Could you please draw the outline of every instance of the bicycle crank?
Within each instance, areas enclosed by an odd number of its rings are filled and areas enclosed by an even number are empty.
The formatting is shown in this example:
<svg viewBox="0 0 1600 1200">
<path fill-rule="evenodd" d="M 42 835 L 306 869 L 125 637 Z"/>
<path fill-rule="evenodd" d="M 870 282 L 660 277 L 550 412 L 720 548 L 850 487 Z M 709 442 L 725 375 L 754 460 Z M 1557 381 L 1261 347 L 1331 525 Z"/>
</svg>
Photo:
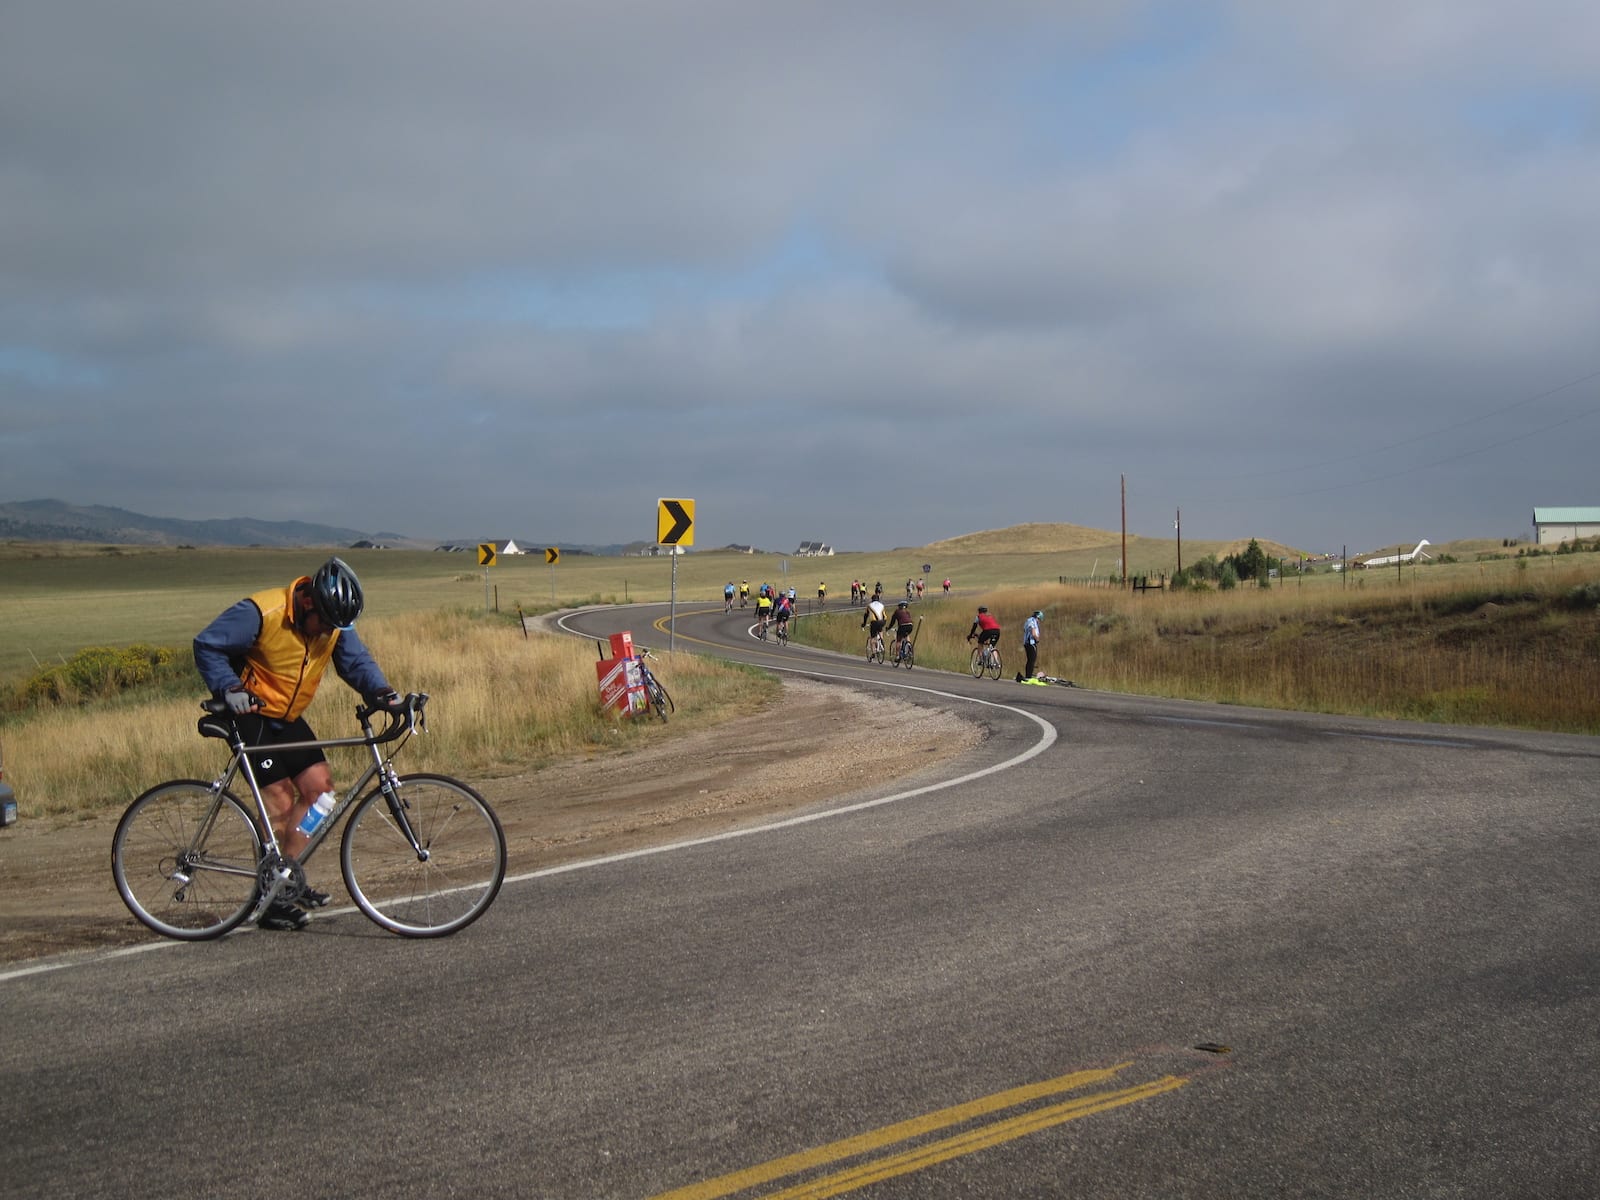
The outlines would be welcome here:
<svg viewBox="0 0 1600 1200">
<path fill-rule="evenodd" d="M 256 918 L 270 905 L 277 900 L 292 902 L 303 894 L 306 884 L 306 876 L 303 866 L 297 861 L 285 858 L 279 853 L 268 851 L 258 863 L 257 884 L 260 896 Z"/>
</svg>

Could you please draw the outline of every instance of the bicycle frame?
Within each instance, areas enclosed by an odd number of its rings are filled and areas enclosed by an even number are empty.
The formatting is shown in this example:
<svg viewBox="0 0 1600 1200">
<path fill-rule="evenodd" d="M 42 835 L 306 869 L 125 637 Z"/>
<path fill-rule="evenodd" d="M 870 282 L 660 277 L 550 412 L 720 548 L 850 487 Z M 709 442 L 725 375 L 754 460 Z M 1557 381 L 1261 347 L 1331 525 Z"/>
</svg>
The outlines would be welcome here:
<svg viewBox="0 0 1600 1200">
<path fill-rule="evenodd" d="M 269 854 L 284 862 L 293 861 L 303 866 L 333 830 L 342 816 L 375 778 L 382 776 L 381 786 L 387 794 L 395 779 L 392 763 L 399 746 L 386 757 L 379 750 L 379 746 L 426 730 L 421 713 L 427 694 L 411 694 L 401 710 L 360 706 L 355 713 L 365 736 L 280 743 L 261 746 L 246 745 L 236 723 L 229 721 L 227 740 L 233 752 L 228 764 L 210 786 L 218 801 L 236 777 L 243 777 L 253 797 L 258 825 L 263 836 L 264 856 Z M 373 758 L 355 782 L 339 796 L 333 810 L 326 816 L 300 855 L 292 860 L 284 854 L 272 825 L 252 763 L 252 757 L 290 750 L 366 746 Z M 402 804 L 390 805 L 397 824 L 420 857 L 427 853 L 407 819 Z M 379 712 L 391 717 L 391 727 L 374 736 L 371 729 L 371 717 Z M 215 807 L 206 825 L 216 816 Z"/>
</svg>

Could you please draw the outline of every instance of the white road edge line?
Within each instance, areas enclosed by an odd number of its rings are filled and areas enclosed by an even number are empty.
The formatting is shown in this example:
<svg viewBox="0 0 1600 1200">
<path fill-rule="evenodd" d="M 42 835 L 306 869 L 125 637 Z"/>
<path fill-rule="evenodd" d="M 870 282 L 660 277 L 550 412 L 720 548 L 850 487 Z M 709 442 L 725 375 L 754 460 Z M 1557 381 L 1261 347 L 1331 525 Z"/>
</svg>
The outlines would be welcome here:
<svg viewBox="0 0 1600 1200">
<path fill-rule="evenodd" d="M 1041 728 L 1040 739 L 1027 749 L 1011 758 L 956 778 L 889 795 L 751 827 L 549 867 L 506 878 L 506 883 L 518 882 L 751 836 L 853 813 L 901 801 L 974 781 L 1021 764 L 1044 752 L 1057 740 L 1058 730 L 1038 715 L 1009 705 L 906 684 L 884 681 L 879 686 L 892 687 L 1000 709 L 1026 717 Z M 854 683 L 875 682 L 795 668 L 772 667 L 767 669 Z"/>
</svg>

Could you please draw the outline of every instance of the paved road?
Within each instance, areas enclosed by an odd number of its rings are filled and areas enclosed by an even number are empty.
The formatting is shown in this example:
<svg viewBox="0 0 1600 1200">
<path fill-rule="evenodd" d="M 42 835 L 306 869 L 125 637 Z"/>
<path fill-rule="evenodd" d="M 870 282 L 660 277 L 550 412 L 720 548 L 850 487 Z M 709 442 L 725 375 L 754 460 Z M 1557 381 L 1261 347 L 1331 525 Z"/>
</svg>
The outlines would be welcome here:
<svg viewBox="0 0 1600 1200">
<path fill-rule="evenodd" d="M 1600 883 L 1594 740 L 1316 717 L 1014 685 L 758 646 L 739 655 L 828 677 L 863 677 L 981 719 L 993 736 L 950 767 L 966 783 L 896 798 L 892 787 L 858 797 L 828 820 L 513 882 L 478 925 L 438 944 L 396 940 L 354 914 L 318 919 L 307 932 L 98 958 L 62 970 L 0 977 L 0 1096 L 5 1099 L 0 1195 L 653 1196 L 839 1195 L 870 1185 L 869 1196 L 1595 1196 L 1600 1175 Z M 680 604 L 677 640 L 745 643 L 736 622 Z M 617 627 L 615 616 L 574 621 L 591 634 Z M 638 641 L 654 613 L 627 612 Z"/>
</svg>

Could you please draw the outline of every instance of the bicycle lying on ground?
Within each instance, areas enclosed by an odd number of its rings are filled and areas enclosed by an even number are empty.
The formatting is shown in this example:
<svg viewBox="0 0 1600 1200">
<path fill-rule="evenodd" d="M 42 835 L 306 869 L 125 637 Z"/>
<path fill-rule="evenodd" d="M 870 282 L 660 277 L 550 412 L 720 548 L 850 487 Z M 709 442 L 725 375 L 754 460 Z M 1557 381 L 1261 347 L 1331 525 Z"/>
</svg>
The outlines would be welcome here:
<svg viewBox="0 0 1600 1200">
<path fill-rule="evenodd" d="M 1022 678 L 1019 673 L 1018 682 L 1040 686 L 1056 685 L 1071 688 L 1080 686 L 1068 679 L 1041 674 L 1035 675 L 1031 679 Z"/>
<path fill-rule="evenodd" d="M 987 671 L 993 679 L 999 680 L 1002 672 L 1001 658 L 998 646 L 990 643 L 981 643 L 972 651 L 971 664 L 971 673 L 974 678 L 980 678 Z"/>
<path fill-rule="evenodd" d="M 664 724 L 667 720 L 669 712 L 675 712 L 675 705 L 669 693 L 649 668 L 644 660 L 656 658 L 648 649 L 640 649 L 636 655 L 650 707 Z"/>
<path fill-rule="evenodd" d="M 506 873 L 507 849 L 500 821 L 484 799 L 465 783 L 437 774 L 396 775 L 392 761 L 411 734 L 426 731 L 422 716 L 428 695 L 414 692 L 392 705 L 361 705 L 355 711 L 364 736 L 255 747 L 246 745 L 224 702 L 207 699 L 198 728 L 202 736 L 227 740 L 232 753 L 221 773 L 212 781 L 174 780 L 155 786 L 134 800 L 119 821 L 113 840 L 112 867 L 119 894 L 135 917 L 154 932 L 183 941 L 218 938 L 246 921 L 257 921 L 272 902 L 293 902 L 307 890 L 304 864 L 348 812 L 339 854 L 343 881 L 357 907 L 379 926 L 406 937 L 437 937 L 457 932 L 482 915 L 495 898 Z M 372 761 L 324 819 L 299 858 L 284 856 L 272 829 L 251 759 L 292 748 L 366 746 Z M 253 811 L 228 788 L 241 778 L 253 798 Z M 374 735 L 372 717 L 387 716 L 389 727 Z M 398 742 L 386 755 L 378 747 Z"/>
</svg>

